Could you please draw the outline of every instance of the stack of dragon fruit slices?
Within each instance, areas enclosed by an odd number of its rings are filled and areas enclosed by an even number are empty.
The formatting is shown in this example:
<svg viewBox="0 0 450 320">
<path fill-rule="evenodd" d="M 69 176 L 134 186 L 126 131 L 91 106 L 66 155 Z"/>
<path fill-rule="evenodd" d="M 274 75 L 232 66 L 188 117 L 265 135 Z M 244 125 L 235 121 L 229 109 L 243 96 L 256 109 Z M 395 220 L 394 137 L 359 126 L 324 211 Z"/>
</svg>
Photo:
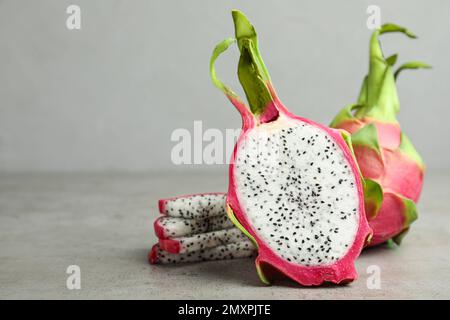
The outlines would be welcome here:
<svg viewBox="0 0 450 320">
<path fill-rule="evenodd" d="M 153 246 L 148 257 L 151 264 L 163 264 L 244 258 L 253 256 L 256 249 L 250 240 L 237 228 L 233 224 L 226 214 L 226 193 L 207 193 L 203 194 L 191 195 L 159 200 L 159 206 L 160 216 L 154 221 L 154 232 L 158 239 L 158 243 Z"/>
</svg>

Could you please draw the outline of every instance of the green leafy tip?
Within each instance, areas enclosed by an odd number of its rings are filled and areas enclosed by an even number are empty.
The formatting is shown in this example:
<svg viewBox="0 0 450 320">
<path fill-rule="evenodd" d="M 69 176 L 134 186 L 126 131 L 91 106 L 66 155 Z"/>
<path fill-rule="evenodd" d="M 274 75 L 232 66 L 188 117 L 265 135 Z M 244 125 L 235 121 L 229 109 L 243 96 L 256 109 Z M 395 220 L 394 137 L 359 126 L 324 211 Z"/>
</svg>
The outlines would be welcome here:
<svg viewBox="0 0 450 320">
<path fill-rule="evenodd" d="M 418 217 L 417 210 L 415 203 L 410 199 L 406 198 L 402 198 L 405 210 L 404 213 L 405 218 L 404 223 L 405 228 L 409 227 L 411 223 L 415 221 Z"/>
<path fill-rule="evenodd" d="M 403 239 L 408 232 L 409 231 L 409 227 L 418 217 L 416 205 L 411 199 L 406 198 L 402 197 L 402 201 L 404 206 L 404 223 L 403 221 L 404 228 L 401 232 L 394 237 L 393 236 L 392 241 L 396 243 L 398 245 L 400 245 Z"/>
<path fill-rule="evenodd" d="M 386 59 L 387 64 L 391 66 L 395 65 L 396 61 L 397 63 L 398 55 L 396 54 L 394 54 L 392 55 L 387 58 Z"/>
<path fill-rule="evenodd" d="M 228 49 L 230 45 L 237 41 L 233 38 L 228 38 L 217 44 L 213 51 L 212 55 L 210 59 L 210 73 L 211 79 L 213 83 L 215 86 L 226 94 L 231 94 L 236 97 L 236 94 L 229 88 L 222 83 L 217 77 L 215 69 L 215 62 L 220 55 Z"/>
<path fill-rule="evenodd" d="M 260 115 L 265 111 L 267 106 L 273 99 L 264 79 L 264 75 L 261 73 L 261 69 L 256 65 L 257 58 L 253 47 L 253 43 L 248 39 L 243 39 L 241 47 L 241 55 L 238 67 L 238 76 L 247 98 L 251 111 L 255 115 Z"/>
<path fill-rule="evenodd" d="M 402 241 L 406 235 L 409 231 L 409 228 L 406 228 L 403 230 L 397 235 L 391 239 L 390 240 L 394 242 L 398 245 L 400 245 Z"/>
<path fill-rule="evenodd" d="M 239 50 L 242 50 L 244 43 L 250 41 L 254 52 L 254 58 L 258 68 L 265 80 L 270 80 L 270 76 L 262 58 L 259 52 L 258 45 L 258 40 L 256 32 L 254 27 L 247 18 L 241 11 L 237 10 L 233 10 L 232 15 L 235 28 L 235 36 L 237 40 L 238 44 Z"/>
<path fill-rule="evenodd" d="M 358 100 L 358 104 L 364 105 L 364 107 L 359 109 L 355 115 L 358 118 L 368 117 L 377 119 L 384 122 L 397 123 L 396 115 L 399 110 L 399 104 L 394 74 L 392 68 L 396 63 L 398 58 L 397 53 L 386 58 L 384 57 L 379 40 L 379 36 L 383 34 L 396 32 L 401 33 L 410 38 L 418 38 L 412 32 L 405 28 L 391 23 L 383 25 L 380 29 L 374 31 L 370 40 L 370 55 L 369 72 L 364 80 Z M 396 75 L 402 70 L 408 68 L 413 68 L 423 67 L 423 64 L 419 65 L 416 63 L 409 65 L 405 65 L 396 71 Z"/>
<path fill-rule="evenodd" d="M 381 154 L 380 148 L 378 140 L 378 135 L 376 126 L 372 123 L 367 125 L 366 125 L 354 133 L 352 135 L 352 141 L 354 146 L 361 145 L 359 146 L 364 146 L 376 151 L 379 154 Z"/>
<path fill-rule="evenodd" d="M 380 35 L 381 34 L 392 32 L 400 32 L 404 34 L 410 38 L 414 38 L 413 39 L 417 38 L 417 36 L 407 29 L 398 25 L 391 23 L 387 23 L 383 25 L 382 25 L 380 29 L 378 30 Z"/>
<path fill-rule="evenodd" d="M 408 69 L 428 69 L 432 68 L 431 66 L 425 63 L 418 61 L 413 61 L 402 64 L 397 70 L 396 69 L 394 76 L 396 80 L 401 71 Z"/>
<path fill-rule="evenodd" d="M 270 80 L 269 74 L 259 51 L 257 35 L 255 29 L 244 14 L 237 10 L 233 10 L 232 13 L 235 29 L 235 35 L 241 55 L 238 66 L 238 76 L 247 98 L 251 111 L 255 115 L 260 115 L 264 113 L 267 107 L 273 100 L 273 99 L 267 84 Z"/>
<path fill-rule="evenodd" d="M 345 107 L 338 113 L 332 121 L 330 125 L 330 127 L 336 128 L 340 126 L 343 123 L 347 121 L 355 120 L 354 112 L 360 108 L 362 107 L 362 105 L 354 104 Z"/>
<path fill-rule="evenodd" d="M 410 159 L 416 163 L 421 167 L 424 168 L 425 166 L 423 160 L 417 151 L 408 137 L 403 133 L 401 135 L 401 142 L 399 148 L 400 152 L 404 154 Z"/>
<path fill-rule="evenodd" d="M 215 47 L 210 60 L 210 74 L 213 84 L 222 91 L 230 98 L 236 99 L 242 103 L 241 99 L 228 87 L 221 82 L 218 78 L 214 67 L 216 59 L 234 43 L 237 42 L 241 54 L 238 66 L 238 76 L 247 98 L 251 113 L 256 116 L 262 115 L 266 111 L 267 107 L 272 105 L 273 98 L 267 85 L 271 81 L 266 67 L 259 52 L 256 31 L 244 14 L 237 10 L 233 10 L 232 13 L 235 29 L 235 38 L 229 38 L 222 41 Z"/>
<path fill-rule="evenodd" d="M 383 194 L 382 187 L 376 181 L 369 179 L 364 179 L 364 201 L 366 205 L 366 210 L 366 214 L 370 214 L 370 219 L 375 218 L 379 211 L 381 207 L 383 199 Z M 367 207 L 368 203 L 372 206 L 369 208 Z M 370 212 L 367 212 L 367 208 L 370 209 Z"/>
<path fill-rule="evenodd" d="M 379 81 L 379 77 L 383 74 L 385 70 L 385 66 L 389 64 L 384 57 L 379 40 L 379 35 L 387 33 L 399 32 L 404 34 L 410 38 L 418 38 L 411 32 L 405 28 L 392 23 L 388 23 L 381 26 L 381 28 L 373 32 L 370 42 L 370 49 L 371 67 L 376 67 L 376 69 L 370 72 L 374 72 L 373 76 L 378 76 L 376 77 Z M 396 60 L 396 56 L 395 58 L 390 57 L 391 61 L 392 59 Z M 370 73 L 369 76 L 370 79 Z"/>
<path fill-rule="evenodd" d="M 343 129 L 338 129 L 344 141 L 347 145 L 349 149 L 353 159 L 357 164 L 357 161 L 356 156 L 354 152 L 352 140 L 351 135 L 349 132 Z M 359 166 L 357 166 L 358 172 L 361 179 L 364 183 L 364 179 L 360 170 Z"/>
</svg>

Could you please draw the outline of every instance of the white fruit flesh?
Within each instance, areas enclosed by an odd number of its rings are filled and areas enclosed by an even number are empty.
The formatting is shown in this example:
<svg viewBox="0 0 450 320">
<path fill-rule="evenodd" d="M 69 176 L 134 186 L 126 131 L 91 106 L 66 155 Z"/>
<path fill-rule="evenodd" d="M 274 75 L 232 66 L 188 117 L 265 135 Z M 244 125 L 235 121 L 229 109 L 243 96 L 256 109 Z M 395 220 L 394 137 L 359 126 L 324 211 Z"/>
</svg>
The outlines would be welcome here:
<svg viewBox="0 0 450 320">
<path fill-rule="evenodd" d="M 235 228 L 221 230 L 208 232 L 194 235 L 187 237 L 178 238 L 167 240 L 170 241 L 178 241 L 179 245 L 179 253 L 185 253 L 195 251 L 202 249 L 211 248 L 226 244 L 233 243 L 242 242 L 248 240 L 248 239 L 239 229 Z M 163 242 L 166 240 L 162 240 Z"/>
<path fill-rule="evenodd" d="M 151 253 L 150 260 L 151 263 L 159 263 L 164 264 L 190 262 L 220 260 L 243 258 L 252 256 L 254 254 L 255 250 L 250 240 L 246 240 L 245 242 L 233 243 L 212 248 L 181 254 L 174 254 L 166 252 L 160 249 L 158 245 L 154 246 Z"/>
<path fill-rule="evenodd" d="M 192 219 L 203 219 L 214 216 L 225 214 L 226 203 L 225 205 L 226 198 L 226 194 L 197 194 L 199 195 L 194 195 L 170 199 L 164 200 L 164 208 L 163 213 L 173 217 L 176 217 Z"/>
<path fill-rule="evenodd" d="M 158 218 L 157 224 L 162 230 L 164 237 L 162 238 L 175 238 L 189 236 L 203 233 L 213 231 L 233 228 L 234 225 L 232 223 L 227 217 L 225 211 L 219 215 L 203 219 L 188 219 L 165 216 Z"/>
<path fill-rule="evenodd" d="M 359 222 L 359 208 L 360 200 L 353 170 L 343 151 L 326 131 L 316 126 L 295 119 L 291 119 L 281 116 L 277 121 L 260 125 L 249 131 L 238 147 L 235 161 L 234 176 L 239 204 L 257 236 L 271 248 L 275 254 L 288 261 L 306 266 L 329 265 L 343 257 L 351 247 L 355 239 Z"/>
</svg>

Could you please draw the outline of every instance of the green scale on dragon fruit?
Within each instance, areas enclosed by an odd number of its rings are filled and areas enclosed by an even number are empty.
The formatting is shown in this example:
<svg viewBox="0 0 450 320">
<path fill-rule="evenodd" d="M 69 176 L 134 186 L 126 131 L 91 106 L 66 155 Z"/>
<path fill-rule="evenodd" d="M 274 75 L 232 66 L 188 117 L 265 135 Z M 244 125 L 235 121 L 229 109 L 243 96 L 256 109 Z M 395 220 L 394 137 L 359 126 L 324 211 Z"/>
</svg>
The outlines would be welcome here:
<svg viewBox="0 0 450 320">
<path fill-rule="evenodd" d="M 254 243 L 258 250 L 256 261 L 257 272 L 264 283 L 270 283 L 274 269 L 303 285 L 319 285 L 324 282 L 345 283 L 357 278 L 354 262 L 371 234 L 364 211 L 363 186 L 356 163 L 348 143 L 349 137 L 345 132 L 325 127 L 310 120 L 296 116 L 282 104 L 276 93 L 258 49 L 258 39 L 254 28 L 240 11 L 232 11 L 236 38 L 227 39 L 216 46 L 210 62 L 211 76 L 215 85 L 222 90 L 241 115 L 243 122 L 242 132 L 234 149 L 229 170 L 229 186 L 227 196 L 227 210 L 230 218 Z M 218 80 L 214 67 L 215 59 L 233 43 L 237 43 L 240 53 L 238 76 L 250 106 L 248 106 L 228 87 Z"/>
<path fill-rule="evenodd" d="M 386 24 L 373 33 L 370 42 L 369 71 L 364 80 L 357 104 L 347 106 L 339 113 L 331 123 L 331 127 L 344 129 L 352 134 L 351 138 L 355 155 L 362 174 L 365 179 L 365 209 L 369 224 L 373 231 L 373 237 L 369 245 L 378 245 L 391 239 L 399 245 L 413 221 L 417 219 L 416 203 L 419 198 L 423 184 L 424 164 L 420 156 L 406 135 L 402 132 L 396 116 L 399 110 L 399 103 L 396 86 L 396 80 L 400 72 L 406 69 L 429 68 L 426 64 L 416 61 L 403 64 L 394 73 L 393 68 L 397 59 L 397 54 L 385 58 L 382 52 L 378 37 L 382 34 L 392 32 L 400 32 L 411 38 L 416 38 L 413 34 L 405 28 L 392 24 Z"/>
</svg>

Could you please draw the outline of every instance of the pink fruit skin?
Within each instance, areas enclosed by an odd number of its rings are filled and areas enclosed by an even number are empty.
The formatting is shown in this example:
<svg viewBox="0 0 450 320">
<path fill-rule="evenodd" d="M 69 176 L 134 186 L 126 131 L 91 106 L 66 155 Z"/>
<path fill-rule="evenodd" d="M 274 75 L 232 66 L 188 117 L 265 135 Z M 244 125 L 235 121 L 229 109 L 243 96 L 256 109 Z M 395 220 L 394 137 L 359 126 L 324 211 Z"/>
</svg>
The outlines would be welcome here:
<svg viewBox="0 0 450 320">
<path fill-rule="evenodd" d="M 155 234 L 159 239 L 163 239 L 167 238 L 167 236 L 164 231 L 164 228 L 158 223 L 160 223 L 159 219 L 156 219 L 154 222 L 154 230 Z"/>
<path fill-rule="evenodd" d="M 387 241 L 405 229 L 404 223 L 405 219 L 404 212 L 405 208 L 397 194 L 417 202 L 420 196 L 423 184 L 424 169 L 398 150 L 400 144 L 401 130 L 398 124 L 381 123 L 373 119 L 365 119 L 361 120 L 355 119 L 345 121 L 335 126 L 349 132 L 354 133 L 367 124 L 374 123 L 377 129 L 379 143 L 381 151 L 381 156 L 372 149 L 362 146 L 354 146 L 354 151 L 362 174 L 365 178 L 369 178 L 379 183 L 383 189 L 383 202 L 380 210 L 374 218 L 370 218 L 374 215 L 368 209 L 366 213 L 369 220 L 369 224 L 373 231 L 373 237 L 368 246 L 374 246 Z"/>
<path fill-rule="evenodd" d="M 148 260 L 150 264 L 156 264 L 158 261 L 158 245 L 155 244 L 151 249 L 148 254 Z"/>
<path fill-rule="evenodd" d="M 404 229 L 404 225 L 405 219 L 403 215 L 398 213 L 405 210 L 404 205 L 400 198 L 394 194 L 386 192 L 384 194 L 382 206 L 380 210 L 375 219 L 369 221 L 369 224 L 374 231 L 374 234 L 370 244 L 372 246 L 378 245 L 395 236 Z"/>
<path fill-rule="evenodd" d="M 381 145 L 388 149 L 396 149 L 400 144 L 400 140 L 401 130 L 400 126 L 396 123 L 383 123 L 374 119 L 367 118 L 362 121 L 357 119 L 345 121 L 339 124 L 339 128 L 344 129 L 351 133 L 353 133 L 357 131 L 367 124 L 372 123 L 376 125 L 380 145 Z"/>
<path fill-rule="evenodd" d="M 238 147 L 242 142 L 249 131 L 253 129 L 255 125 L 254 118 L 240 101 L 230 98 L 230 100 L 235 106 L 241 114 L 243 118 L 243 123 L 242 132 L 237 142 L 233 153 L 229 170 L 229 185 L 227 197 L 227 203 L 231 208 L 236 218 L 240 223 L 250 234 L 254 238 L 258 245 L 258 256 L 255 262 L 258 269 L 266 269 L 266 265 L 269 265 L 301 284 L 305 286 L 317 286 L 324 282 L 341 283 L 351 282 L 357 278 L 357 273 L 354 266 L 354 261 L 359 255 L 371 232 L 365 216 L 363 190 L 357 166 L 345 142 L 338 131 L 333 129 L 328 128 L 304 118 L 299 117 L 289 112 L 278 98 L 271 84 L 272 83 L 266 83 L 274 99 L 274 104 L 266 108 L 276 108 L 277 112 L 290 118 L 298 120 L 320 128 L 328 133 L 341 148 L 350 164 L 356 180 L 360 202 L 359 207 L 359 227 L 353 244 L 345 256 L 332 265 L 307 267 L 288 262 L 275 255 L 265 242 L 259 238 L 256 232 L 248 221 L 244 212 L 240 205 L 236 191 L 234 168 L 234 160 L 236 157 Z"/>
<path fill-rule="evenodd" d="M 161 249 L 170 253 L 180 253 L 181 246 L 179 241 L 174 239 L 159 239 L 159 245 Z"/>
</svg>

